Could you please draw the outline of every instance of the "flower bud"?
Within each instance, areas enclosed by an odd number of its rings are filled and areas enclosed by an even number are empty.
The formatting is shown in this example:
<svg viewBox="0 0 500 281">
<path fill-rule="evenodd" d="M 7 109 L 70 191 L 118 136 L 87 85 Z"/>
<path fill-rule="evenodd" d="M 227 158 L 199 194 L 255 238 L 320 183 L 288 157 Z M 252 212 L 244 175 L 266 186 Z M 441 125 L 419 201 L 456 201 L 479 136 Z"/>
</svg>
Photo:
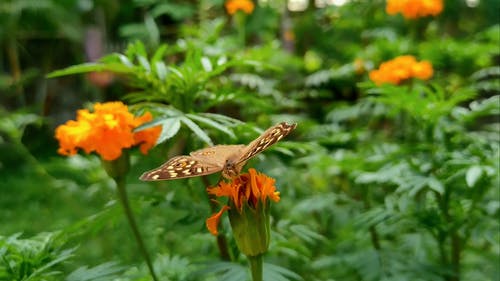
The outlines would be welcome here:
<svg viewBox="0 0 500 281">
<path fill-rule="evenodd" d="M 252 207 L 245 201 L 240 212 L 230 201 L 229 218 L 235 240 L 237 245 L 241 252 L 247 256 L 256 256 L 265 253 L 269 247 L 270 235 L 270 226 L 269 201 L 265 202 L 265 203 L 259 200 L 256 206 Z"/>
</svg>

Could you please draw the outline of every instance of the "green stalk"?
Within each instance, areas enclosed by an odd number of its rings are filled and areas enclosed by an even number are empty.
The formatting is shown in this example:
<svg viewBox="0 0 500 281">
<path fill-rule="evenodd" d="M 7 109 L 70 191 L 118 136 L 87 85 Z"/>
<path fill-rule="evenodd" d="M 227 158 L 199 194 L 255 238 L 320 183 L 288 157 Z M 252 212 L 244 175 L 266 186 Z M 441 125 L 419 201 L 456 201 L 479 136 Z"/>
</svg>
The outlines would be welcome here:
<svg viewBox="0 0 500 281">
<path fill-rule="evenodd" d="M 6 47 L 6 51 L 12 74 L 13 82 L 19 103 L 20 106 L 26 106 L 26 100 L 24 96 L 24 90 L 21 83 L 22 71 L 19 58 L 18 49 L 14 38 L 8 40 Z"/>
<path fill-rule="evenodd" d="M 378 233 L 376 228 L 374 224 L 369 227 L 369 232 L 371 237 L 372 245 L 373 246 L 375 250 L 380 251 L 381 247 Z M 366 195 L 362 198 L 364 199 L 364 204 L 367 211 L 371 208 L 372 196 L 372 189 L 371 187 L 367 187 L 367 192 L 363 195 Z"/>
<path fill-rule="evenodd" d="M 245 23 L 246 19 L 246 15 L 245 13 L 241 11 L 237 11 L 233 16 L 237 30 L 238 40 L 241 47 L 245 47 L 246 43 L 246 28 Z"/>
<path fill-rule="evenodd" d="M 250 269 L 252 277 L 252 281 L 263 281 L 263 265 L 262 254 L 260 254 L 256 256 L 247 256 L 250 265 Z"/>
<path fill-rule="evenodd" d="M 453 276 L 451 276 L 450 280 L 455 281 L 460 281 L 461 257 L 461 239 L 455 229 L 451 234 L 451 265 L 453 272 Z"/>
<path fill-rule="evenodd" d="M 122 177 L 114 178 L 117 186 L 118 195 L 128 221 L 129 225 L 131 228 L 135 238 L 140 251 L 144 258 L 150 273 L 154 281 L 158 281 L 159 280 L 156 276 L 151 260 L 144 243 L 136 223 L 135 218 L 132 211 L 128 200 L 128 196 L 126 191 L 125 176 Z"/>
<path fill-rule="evenodd" d="M 118 195 L 121 205 L 122 205 L 130 227 L 136 240 L 139 250 L 143 256 L 149 270 L 150 274 L 154 281 L 160 280 L 156 276 L 150 257 L 147 251 L 133 214 L 132 210 L 130 206 L 126 189 L 126 175 L 129 171 L 130 161 L 129 155 L 127 151 L 123 151 L 122 155 L 118 159 L 110 161 L 104 160 L 102 162 L 103 167 L 109 176 L 115 181 Z"/>
</svg>

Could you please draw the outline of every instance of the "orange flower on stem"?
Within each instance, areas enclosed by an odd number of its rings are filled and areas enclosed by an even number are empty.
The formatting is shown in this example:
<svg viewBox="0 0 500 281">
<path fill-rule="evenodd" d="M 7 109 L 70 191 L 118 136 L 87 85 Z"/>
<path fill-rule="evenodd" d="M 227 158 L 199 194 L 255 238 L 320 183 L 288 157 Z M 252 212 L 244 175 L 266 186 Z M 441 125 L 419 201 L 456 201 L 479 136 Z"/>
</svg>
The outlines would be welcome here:
<svg viewBox="0 0 500 281">
<path fill-rule="evenodd" d="M 260 208 L 259 204 L 266 204 L 267 198 L 279 203 L 280 198 L 275 186 L 275 180 L 261 173 L 258 173 L 255 169 L 251 168 L 248 173 L 242 174 L 228 182 L 221 181 L 218 186 L 207 189 L 208 193 L 220 197 L 227 197 L 236 210 L 233 210 L 240 213 L 243 211 L 243 207 L 246 205 L 251 208 Z M 217 225 L 221 215 L 226 211 L 232 209 L 231 207 L 224 205 L 222 209 L 207 220 L 207 227 L 213 235 L 218 235 Z"/>
<path fill-rule="evenodd" d="M 431 78 L 433 74 L 433 70 L 431 62 L 425 61 L 417 62 L 414 56 L 405 55 L 407 56 L 401 56 L 389 61 L 385 62 L 380 65 L 379 69 L 373 70 L 369 73 L 370 80 L 374 82 L 378 85 L 385 83 L 395 84 L 396 85 L 401 83 L 401 82 L 414 77 L 423 80 L 427 80 Z"/>
<path fill-rule="evenodd" d="M 250 265 L 253 280 L 262 280 L 262 256 L 267 250 L 269 246 L 270 236 L 270 201 L 279 202 L 280 198 L 280 193 L 276 191 L 275 180 L 251 168 L 248 172 L 235 177 L 229 182 L 220 182 L 216 187 L 207 189 L 208 193 L 220 197 L 228 197 L 228 205 L 224 205 L 221 210 L 206 220 L 207 229 L 214 235 L 218 235 L 217 227 L 221 217 L 224 212 L 228 211 L 229 219 L 236 244 L 242 253 L 248 257 Z"/>
<path fill-rule="evenodd" d="M 402 13 L 405 18 L 410 19 L 415 19 L 420 17 L 431 16 L 429 15 L 435 16 L 441 13 L 443 9 L 443 0 L 387 0 L 386 5 L 386 12 L 391 15 L 398 13 Z"/>
<path fill-rule="evenodd" d="M 228 14 L 232 15 L 236 13 L 239 9 L 240 10 L 247 14 L 251 14 L 253 11 L 255 7 L 254 3 L 250 0 L 229 0 L 225 2 L 225 7 L 228 13 Z"/>
<path fill-rule="evenodd" d="M 128 107 L 120 102 L 95 103 L 93 113 L 86 109 L 78 110 L 76 121 L 72 120 L 56 128 L 55 136 L 59 143 L 60 147 L 57 152 L 63 155 L 75 155 L 78 149 L 82 149 L 87 153 L 96 152 L 105 160 L 111 161 L 119 158 L 122 153 L 122 149 L 131 147 L 135 145 L 140 145 L 141 152 L 145 154 L 155 143 L 161 131 L 161 127 L 150 128 L 136 133 L 132 130 L 144 123 L 152 120 L 152 116 L 149 112 L 139 117 L 135 117 L 128 111 Z"/>
<path fill-rule="evenodd" d="M 123 149 L 138 145 L 142 153 L 146 154 L 155 143 L 161 132 L 161 127 L 157 126 L 137 132 L 132 131 L 144 123 L 152 120 L 152 116 L 149 112 L 137 118 L 129 112 L 127 106 L 120 102 L 94 103 L 93 113 L 86 109 L 78 110 L 76 120 L 71 120 L 56 128 L 55 136 L 60 145 L 58 152 L 63 155 L 75 155 L 78 149 L 83 149 L 86 153 L 97 152 L 101 157 L 103 166 L 108 175 L 115 181 L 118 196 L 138 246 L 139 250 L 142 254 L 148 267 L 151 276 L 154 281 L 159 281 L 155 273 L 152 262 L 141 235 L 129 203 L 126 187 L 126 176 L 128 172 L 130 163 L 128 151 Z"/>
</svg>

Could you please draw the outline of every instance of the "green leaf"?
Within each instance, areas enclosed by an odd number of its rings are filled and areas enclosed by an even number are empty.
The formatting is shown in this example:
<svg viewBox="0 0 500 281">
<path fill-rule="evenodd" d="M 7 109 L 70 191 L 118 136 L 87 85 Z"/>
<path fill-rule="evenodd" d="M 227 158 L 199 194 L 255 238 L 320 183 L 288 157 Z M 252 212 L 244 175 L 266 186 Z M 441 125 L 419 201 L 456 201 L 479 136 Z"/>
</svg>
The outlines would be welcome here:
<svg viewBox="0 0 500 281">
<path fill-rule="evenodd" d="M 162 44 L 155 52 L 152 57 L 151 60 L 152 63 L 161 62 L 163 62 L 163 58 L 167 50 L 167 46 L 166 44 Z"/>
<path fill-rule="evenodd" d="M 201 60 L 200 60 L 203 67 L 206 72 L 211 72 L 213 69 L 210 59 L 207 57 L 202 57 Z"/>
<path fill-rule="evenodd" d="M 479 166 L 476 165 L 469 168 L 466 173 L 466 182 L 468 187 L 473 187 L 481 177 L 482 176 L 484 171 L 483 170 L 480 166 Z"/>
<path fill-rule="evenodd" d="M 167 68 L 164 62 L 160 61 L 154 63 L 155 68 L 155 72 L 156 72 L 158 78 L 163 81 L 167 76 Z"/>
<path fill-rule="evenodd" d="M 307 243 L 312 243 L 316 240 L 325 240 L 325 237 L 324 237 L 320 234 L 314 231 L 309 227 L 305 225 L 293 225 L 291 226 L 290 227 L 290 231 Z"/>
<path fill-rule="evenodd" d="M 263 270 L 263 274 L 264 280 L 269 281 L 279 281 L 300 280 L 298 281 L 303 280 L 303 278 L 294 272 L 286 268 L 276 265 L 268 263 L 264 263 Z"/>
<path fill-rule="evenodd" d="M 157 45 L 160 40 L 160 32 L 158 26 L 155 21 L 153 17 L 148 13 L 145 16 L 144 21 L 144 25 L 145 25 L 150 42 L 154 44 L 155 45 Z"/>
<path fill-rule="evenodd" d="M 83 266 L 79 268 L 72 272 L 67 276 L 66 281 L 102 281 L 111 280 L 118 277 L 117 274 L 127 268 L 123 266 L 119 266 L 117 262 L 108 262 L 96 266 L 91 268 L 87 266 Z"/>
<path fill-rule="evenodd" d="M 145 57 L 147 56 L 147 52 L 145 47 L 143 43 L 139 40 L 137 40 L 127 46 L 126 53 L 127 57 L 131 58 L 136 57 L 142 56 Z"/>
<path fill-rule="evenodd" d="M 148 72 L 152 71 L 151 70 L 151 64 L 150 66 L 149 62 L 146 57 L 142 56 L 138 56 L 138 60 L 141 66 Z"/>
<path fill-rule="evenodd" d="M 98 63 L 86 63 L 78 65 L 73 66 L 60 70 L 54 71 L 46 75 L 47 78 L 51 78 L 69 75 L 85 73 L 92 72 L 109 71 L 117 73 L 132 73 L 133 69 L 123 64 L 117 63 L 110 63 L 106 64 Z"/>
<path fill-rule="evenodd" d="M 134 129 L 134 132 L 138 132 L 143 130 L 157 126 L 162 126 L 162 130 L 160 135 L 156 143 L 156 144 L 160 144 L 166 140 L 171 138 L 176 135 L 180 128 L 180 123 L 181 119 L 180 115 L 170 117 L 162 118 L 158 118 L 150 122 L 148 122 Z"/>
<path fill-rule="evenodd" d="M 126 66 L 130 67 L 134 67 L 134 65 L 132 61 L 126 56 L 122 54 L 117 54 L 117 56 L 121 63 L 125 65 Z"/>
<path fill-rule="evenodd" d="M 439 194 L 443 194 L 444 192 L 444 186 L 440 181 L 433 177 L 429 177 L 431 178 L 428 178 L 428 184 L 429 188 L 439 193 Z"/>
<path fill-rule="evenodd" d="M 244 124 L 244 122 L 234 118 L 220 114 L 212 113 L 200 113 L 197 115 L 201 116 L 205 116 L 218 122 L 228 126 L 232 126 Z"/>
<path fill-rule="evenodd" d="M 151 13 L 155 18 L 165 14 L 171 17 L 176 20 L 181 20 L 190 17 L 195 13 L 195 9 L 193 9 L 194 5 L 184 4 L 170 3 L 165 0 L 162 4 L 159 0 L 158 3 L 151 11 Z"/>
<path fill-rule="evenodd" d="M 207 280 L 208 275 L 217 275 L 217 280 L 224 281 L 243 280 L 247 280 L 248 276 L 247 268 L 240 265 L 236 263 L 224 262 L 213 262 L 215 263 L 210 263 L 206 265 L 206 267 L 201 270 L 197 271 L 193 273 L 193 277 L 198 277 L 194 280 Z"/>
<path fill-rule="evenodd" d="M 176 68 L 172 67 L 168 67 L 168 71 L 169 71 L 173 72 L 176 76 L 182 80 L 184 80 L 184 75 Z"/>
<path fill-rule="evenodd" d="M 56 265 L 57 265 L 73 257 L 73 254 L 76 249 L 76 247 L 74 248 L 68 249 L 63 251 L 59 253 L 58 254 L 57 258 L 56 258 L 49 262 L 45 264 L 41 267 L 34 271 L 26 281 L 30 280 L 33 278 L 31 277 L 36 277 L 40 275 L 44 272 L 46 274 L 51 275 L 57 272 L 54 271 L 50 272 L 45 272 L 45 271 Z"/>
<path fill-rule="evenodd" d="M 196 136 L 197 136 L 206 143 L 210 145 L 211 146 L 213 146 L 213 143 L 209 136 L 201 129 L 198 125 L 188 118 L 184 116 L 180 117 L 182 122 L 188 126 L 190 130 L 194 132 Z"/>
<path fill-rule="evenodd" d="M 228 127 L 213 120 L 199 115 L 197 114 L 185 114 L 190 118 L 196 120 L 214 128 L 225 133 L 232 138 L 235 138 L 236 136 L 234 134 Z"/>
<path fill-rule="evenodd" d="M 166 140 L 171 138 L 176 135 L 180 128 L 181 122 L 180 123 L 181 119 L 180 117 L 174 117 L 172 118 L 164 119 L 162 123 L 162 130 L 160 135 L 157 141 L 157 144 L 164 142 Z"/>
</svg>

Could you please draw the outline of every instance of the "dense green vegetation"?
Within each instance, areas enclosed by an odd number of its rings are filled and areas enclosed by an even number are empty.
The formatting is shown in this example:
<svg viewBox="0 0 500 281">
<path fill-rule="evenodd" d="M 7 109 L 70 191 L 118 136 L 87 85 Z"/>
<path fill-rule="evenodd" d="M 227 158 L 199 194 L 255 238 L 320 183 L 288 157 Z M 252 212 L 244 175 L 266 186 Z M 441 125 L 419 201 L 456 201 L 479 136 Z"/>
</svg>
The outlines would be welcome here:
<svg viewBox="0 0 500 281">
<path fill-rule="evenodd" d="M 114 178 L 109 177 L 98 154 L 79 153 L 70 157 L 57 154 L 59 144 L 54 137 L 57 126 L 76 118 L 76 111 L 98 102 L 123 101 L 136 116 L 150 112 L 154 119 L 136 130 L 162 126 L 158 144 L 145 155 L 136 148 L 130 149 L 130 169 L 122 174 L 132 209 L 159 280 L 250 280 L 248 261 L 236 245 L 227 215 L 222 219 L 217 239 L 206 229 L 205 220 L 220 208 L 207 196 L 206 187 L 216 185 L 221 174 L 168 181 L 144 182 L 138 179 L 143 172 L 157 167 L 170 157 L 217 144 L 247 144 L 269 126 L 283 121 L 298 123 L 297 128 L 282 141 L 248 162 L 244 169 L 253 168 L 275 179 L 281 200 L 270 204 L 270 246 L 264 257 L 264 281 L 298 280 L 327 281 L 340 280 L 420 280 L 433 281 L 500 280 L 500 41 L 499 0 L 444 0 L 444 9 L 437 14 L 413 19 L 386 12 L 386 1 L 348 1 L 343 5 L 314 5 L 314 1 L 256 1 L 253 11 L 230 14 L 221 0 L 188 1 L 136 0 L 120 1 L 44 0 L 2 0 L 0 10 L 0 280 L 73 281 L 96 280 L 135 281 L 153 280 L 124 214 Z M 380 65 L 409 54 L 417 60 L 409 65 L 413 74 L 397 83 L 380 83 L 370 71 L 381 70 L 378 77 L 394 75 Z M 421 65 L 423 61 L 432 67 L 432 74 Z M 301 10 L 296 3 L 310 3 Z"/>
</svg>

